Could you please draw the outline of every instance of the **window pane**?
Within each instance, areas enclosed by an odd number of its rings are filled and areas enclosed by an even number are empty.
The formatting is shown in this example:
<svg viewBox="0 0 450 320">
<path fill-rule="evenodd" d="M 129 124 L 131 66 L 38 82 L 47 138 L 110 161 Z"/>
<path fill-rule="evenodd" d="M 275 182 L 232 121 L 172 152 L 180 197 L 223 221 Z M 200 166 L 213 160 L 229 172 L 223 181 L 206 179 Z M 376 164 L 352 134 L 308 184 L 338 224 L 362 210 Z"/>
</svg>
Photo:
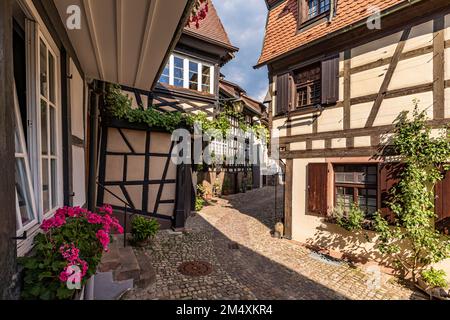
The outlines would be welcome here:
<svg viewBox="0 0 450 320">
<path fill-rule="evenodd" d="M 41 144 L 42 154 L 48 154 L 48 131 L 47 114 L 48 106 L 47 108 L 47 103 L 43 100 L 41 100 Z"/>
<path fill-rule="evenodd" d="M 43 207 L 44 213 L 48 212 L 50 207 L 50 196 L 49 191 L 50 193 L 49 186 L 49 179 L 48 160 L 46 159 L 42 159 L 42 197 Z"/>
<path fill-rule="evenodd" d="M 198 64 L 195 62 L 190 61 L 189 64 L 189 88 L 193 90 L 198 90 Z"/>
<path fill-rule="evenodd" d="M 178 57 L 174 57 L 174 86 L 183 87 L 184 85 L 184 60 Z"/>
<path fill-rule="evenodd" d="M 56 94 L 56 87 L 55 89 L 56 84 L 55 79 L 56 79 L 55 74 L 55 59 L 51 53 L 49 51 L 48 55 L 49 77 L 49 85 L 50 101 L 54 103 L 56 102 L 56 97 L 55 92 Z"/>
<path fill-rule="evenodd" d="M 51 155 L 56 155 L 56 112 L 55 108 L 50 106 L 50 131 L 50 145 Z"/>
<path fill-rule="evenodd" d="M 169 84 L 169 74 L 170 76 L 169 68 L 169 64 L 167 64 L 164 69 L 162 74 L 159 80 L 160 84 L 161 83 Z"/>
<path fill-rule="evenodd" d="M 205 92 L 210 92 L 210 76 L 211 68 L 208 66 L 203 66 L 202 69 L 202 91 Z"/>
<path fill-rule="evenodd" d="M 48 89 L 47 68 L 47 48 L 43 41 L 41 39 L 40 44 L 40 92 L 42 96 L 47 97 L 48 95 Z"/>
<path fill-rule="evenodd" d="M 33 211 L 32 207 L 31 200 L 30 188 L 28 182 L 28 178 L 24 158 L 16 158 L 16 174 L 15 172 L 16 189 L 19 206 L 20 215 L 23 226 L 24 226 L 28 223 L 34 219 Z"/>
<path fill-rule="evenodd" d="M 51 172 L 52 200 L 52 208 L 55 208 L 57 205 L 58 196 L 57 195 L 57 163 L 55 159 L 52 159 L 51 162 Z"/>
</svg>

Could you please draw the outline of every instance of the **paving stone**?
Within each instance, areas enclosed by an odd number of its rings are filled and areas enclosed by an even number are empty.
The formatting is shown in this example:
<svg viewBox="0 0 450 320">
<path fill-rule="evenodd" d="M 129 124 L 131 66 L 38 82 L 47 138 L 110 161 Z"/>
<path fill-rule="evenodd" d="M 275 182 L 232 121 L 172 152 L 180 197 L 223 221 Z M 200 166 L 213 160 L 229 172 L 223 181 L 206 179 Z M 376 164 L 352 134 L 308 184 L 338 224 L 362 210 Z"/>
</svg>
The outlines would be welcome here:
<svg viewBox="0 0 450 320">
<path fill-rule="evenodd" d="M 312 251 L 291 241 L 271 237 L 270 228 L 273 224 L 273 188 L 270 187 L 220 199 L 213 206 L 208 206 L 187 221 L 186 231 L 182 233 L 175 233 L 168 231 L 160 231 L 150 247 L 142 249 L 148 259 L 146 265 L 155 272 L 154 281 L 145 288 L 136 288 L 127 294 L 126 299 L 339 299 L 421 299 L 427 298 L 396 281 L 389 281 L 392 277 L 385 275 L 379 289 L 370 287 L 369 275 L 363 270 L 349 265 L 345 262 L 330 263 L 314 258 Z M 181 263 L 196 260 L 206 261 L 213 266 L 213 273 L 202 277 L 190 277 L 180 274 L 177 269 Z M 281 212 L 282 202 L 280 198 L 278 211 Z"/>
</svg>

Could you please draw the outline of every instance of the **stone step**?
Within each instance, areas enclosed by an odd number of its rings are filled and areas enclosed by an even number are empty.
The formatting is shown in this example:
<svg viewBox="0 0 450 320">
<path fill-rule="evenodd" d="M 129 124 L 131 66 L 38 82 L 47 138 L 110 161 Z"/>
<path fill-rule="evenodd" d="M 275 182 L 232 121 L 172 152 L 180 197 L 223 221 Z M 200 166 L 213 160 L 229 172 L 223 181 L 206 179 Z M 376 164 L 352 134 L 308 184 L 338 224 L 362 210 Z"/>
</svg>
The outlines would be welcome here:
<svg viewBox="0 0 450 320">
<path fill-rule="evenodd" d="M 117 300 L 121 298 L 125 293 L 133 288 L 134 284 L 133 279 L 122 281 L 114 281 L 112 272 L 104 272 L 102 273 L 97 273 L 94 278 L 94 300 Z"/>
</svg>

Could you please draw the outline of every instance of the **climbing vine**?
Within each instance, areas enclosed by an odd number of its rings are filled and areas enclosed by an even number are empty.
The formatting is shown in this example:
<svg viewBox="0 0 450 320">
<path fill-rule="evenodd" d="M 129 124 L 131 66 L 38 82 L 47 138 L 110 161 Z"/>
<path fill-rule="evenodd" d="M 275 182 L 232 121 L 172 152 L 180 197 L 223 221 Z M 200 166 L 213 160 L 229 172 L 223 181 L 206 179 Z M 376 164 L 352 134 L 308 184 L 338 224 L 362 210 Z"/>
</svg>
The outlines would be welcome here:
<svg viewBox="0 0 450 320">
<path fill-rule="evenodd" d="M 436 263 L 450 257 L 450 238 L 439 233 L 435 228 L 434 222 L 436 217 L 434 201 L 435 197 L 434 192 L 436 183 L 443 179 L 443 173 L 450 169 L 447 164 L 450 158 L 450 136 L 447 128 L 437 137 L 433 136 L 431 127 L 427 123 L 426 113 L 418 111 L 418 102 L 414 101 L 415 107 L 411 119 L 408 118 L 408 112 L 403 112 L 396 122 L 393 143 L 395 153 L 401 157 L 404 167 L 400 174 L 400 181 L 390 192 L 390 199 L 387 204 L 395 215 L 393 227 L 378 213 L 375 218 L 375 229 L 379 235 L 379 248 L 382 253 L 395 256 L 398 267 L 411 274 L 413 281 L 416 281 L 418 273 L 426 268 L 431 264 Z M 405 245 L 409 249 L 402 248 L 401 244 Z"/>
<path fill-rule="evenodd" d="M 267 128 L 261 125 L 255 125 L 251 126 L 245 123 L 244 117 L 239 113 L 234 111 L 231 106 L 226 106 L 223 111 L 213 120 L 208 119 L 207 113 L 201 112 L 197 114 L 192 114 L 177 112 L 161 112 L 153 107 L 144 109 L 142 105 L 138 108 L 132 108 L 132 101 L 127 95 L 123 94 L 120 85 L 108 84 L 105 100 L 108 114 L 115 118 L 127 121 L 131 123 L 144 123 L 151 127 L 157 127 L 166 129 L 168 131 L 172 131 L 180 127 L 185 127 L 192 128 L 195 123 L 200 123 L 204 132 L 211 129 L 220 130 L 223 136 L 226 136 L 227 131 L 232 127 L 229 118 L 230 116 L 238 118 L 239 128 L 246 132 L 252 129 L 258 138 L 261 132 L 264 132 L 268 138 L 268 132 Z"/>
<path fill-rule="evenodd" d="M 206 17 L 209 10 L 209 7 L 208 0 L 195 0 L 195 2 L 192 9 L 190 18 L 188 22 L 189 27 L 192 22 L 198 30 L 199 26 L 200 28 L 200 21 L 204 20 Z"/>
</svg>

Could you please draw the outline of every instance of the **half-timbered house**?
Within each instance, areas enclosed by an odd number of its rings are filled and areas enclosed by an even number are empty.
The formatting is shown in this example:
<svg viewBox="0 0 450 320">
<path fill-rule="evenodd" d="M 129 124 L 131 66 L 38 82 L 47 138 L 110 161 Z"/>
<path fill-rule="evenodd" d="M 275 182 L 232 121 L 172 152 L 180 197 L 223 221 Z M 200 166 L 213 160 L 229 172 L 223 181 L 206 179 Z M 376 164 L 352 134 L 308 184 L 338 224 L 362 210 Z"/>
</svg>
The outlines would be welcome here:
<svg viewBox="0 0 450 320">
<path fill-rule="evenodd" d="M 91 208 L 95 207 L 99 126 L 98 118 L 100 101 L 103 95 L 101 82 L 108 82 L 150 91 L 155 87 L 173 48 L 177 43 L 190 15 L 194 0 L 134 1 L 61 0 L 55 1 L 21 0 L 1 0 L 0 5 L 0 160 L 2 164 L 0 184 L 0 257 L 0 299 L 16 297 L 14 291 L 17 286 L 17 270 L 16 257 L 27 254 L 33 246 L 33 240 L 43 220 L 51 217 L 58 208 L 64 206 L 82 206 Z"/>
<path fill-rule="evenodd" d="M 265 0 L 269 10 L 263 48 L 257 67 L 268 65 L 270 85 L 270 126 L 280 132 L 280 156 L 286 164 L 285 207 L 284 217 L 285 237 L 342 254 L 355 255 L 375 260 L 377 256 L 372 244 L 367 244 L 356 235 L 344 232 L 326 219 L 340 200 L 347 206 L 356 202 L 369 218 L 378 209 L 385 213 L 389 210 L 385 202 L 387 191 L 395 182 L 395 174 L 386 159 L 373 159 L 379 147 L 388 144 L 394 121 L 401 112 L 413 110 L 413 100 L 417 99 L 420 110 L 426 110 L 430 122 L 436 129 L 450 122 L 450 3 L 445 0 L 408 1 L 391 0 Z M 436 212 L 438 221 L 449 217 L 450 180 L 448 175 L 438 189 L 436 200 Z"/>
</svg>

